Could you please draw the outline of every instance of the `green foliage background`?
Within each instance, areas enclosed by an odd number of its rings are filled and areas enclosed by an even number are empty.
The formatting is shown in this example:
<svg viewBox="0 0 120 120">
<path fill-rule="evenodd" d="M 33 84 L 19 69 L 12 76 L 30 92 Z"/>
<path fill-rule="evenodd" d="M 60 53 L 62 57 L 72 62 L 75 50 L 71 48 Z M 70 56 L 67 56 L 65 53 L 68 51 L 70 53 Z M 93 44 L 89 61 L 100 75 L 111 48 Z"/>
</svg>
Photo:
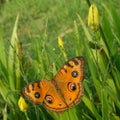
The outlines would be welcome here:
<svg viewBox="0 0 120 120">
<path fill-rule="evenodd" d="M 118 0 L 96 0 L 92 1 L 86 0 L 87 1 L 77 0 L 59 0 L 61 1 L 55 0 L 31 0 L 27 1 L 23 0 L 1 0 L 0 3 L 0 119 L 7 120 L 23 120 L 27 119 L 34 120 L 34 119 L 39 120 L 40 119 L 45 120 L 49 119 L 50 120 L 54 119 L 55 120 L 91 120 L 95 119 L 100 120 L 119 120 L 120 118 L 120 49 L 120 12 L 120 1 Z M 56 74 L 57 71 L 60 67 L 67 59 L 75 57 L 76 56 L 84 56 L 86 60 L 85 77 L 83 84 L 84 86 L 84 95 L 80 104 L 69 110 L 61 114 L 57 114 L 46 110 L 43 106 L 36 106 L 32 103 L 28 101 L 29 108 L 26 114 L 19 110 L 18 104 L 19 96 L 21 95 L 20 91 L 26 84 L 36 80 L 49 79 Z M 97 7 L 99 12 L 100 22 L 100 27 L 97 32 L 93 32 L 87 25 L 87 21 L 88 11 L 90 3 L 94 3 Z M 64 43 L 64 49 L 61 49 L 57 42 L 58 36 L 60 36 Z M 22 50 L 22 58 L 21 55 L 19 50 Z M 19 49 L 21 44 L 22 44 L 22 49 Z M 67 54 L 67 58 L 63 55 Z"/>
</svg>

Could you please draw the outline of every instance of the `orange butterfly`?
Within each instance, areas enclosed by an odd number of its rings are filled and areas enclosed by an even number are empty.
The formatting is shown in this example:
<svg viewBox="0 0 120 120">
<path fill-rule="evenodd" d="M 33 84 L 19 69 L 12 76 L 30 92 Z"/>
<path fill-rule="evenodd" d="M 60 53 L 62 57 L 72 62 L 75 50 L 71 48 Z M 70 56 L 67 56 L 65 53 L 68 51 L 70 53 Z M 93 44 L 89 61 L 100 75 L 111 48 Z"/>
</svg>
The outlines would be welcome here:
<svg viewBox="0 0 120 120">
<path fill-rule="evenodd" d="M 84 71 L 85 61 L 83 57 L 75 57 L 66 62 L 60 69 L 56 75 L 55 77 L 48 81 L 48 80 L 37 81 L 29 84 L 23 88 L 22 93 L 25 97 L 33 101 L 33 103 L 38 104 L 44 105 L 48 110 L 54 111 L 58 113 L 58 112 L 62 112 L 73 106 L 78 104 L 80 101 L 84 91 L 82 84 L 82 83 L 84 76 Z"/>
</svg>

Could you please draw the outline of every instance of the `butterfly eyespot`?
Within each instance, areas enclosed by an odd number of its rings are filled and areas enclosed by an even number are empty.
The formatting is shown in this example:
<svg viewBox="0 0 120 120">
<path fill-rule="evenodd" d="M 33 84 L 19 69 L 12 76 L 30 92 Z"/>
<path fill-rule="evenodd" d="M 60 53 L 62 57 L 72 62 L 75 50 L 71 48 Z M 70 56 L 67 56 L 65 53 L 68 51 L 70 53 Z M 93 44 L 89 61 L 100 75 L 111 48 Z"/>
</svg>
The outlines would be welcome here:
<svg viewBox="0 0 120 120">
<path fill-rule="evenodd" d="M 71 101 L 72 99 L 70 96 L 69 100 Z"/>
<path fill-rule="evenodd" d="M 49 95 L 48 94 L 45 98 L 45 101 L 50 104 L 52 104 L 54 100 L 53 101 L 53 97 Z"/>
<path fill-rule="evenodd" d="M 78 72 L 76 71 L 74 71 L 70 74 L 72 74 L 72 77 L 76 78 L 78 76 Z"/>
<path fill-rule="evenodd" d="M 78 88 L 76 88 L 76 84 L 71 82 L 70 83 L 69 81 L 68 86 L 69 91 L 74 91 Z"/>
<path fill-rule="evenodd" d="M 40 98 L 40 93 L 39 92 L 35 92 L 34 96 L 36 97 L 34 98 Z"/>
<path fill-rule="evenodd" d="M 60 104 L 59 102 L 59 106 L 62 106 L 61 102 Z"/>
</svg>

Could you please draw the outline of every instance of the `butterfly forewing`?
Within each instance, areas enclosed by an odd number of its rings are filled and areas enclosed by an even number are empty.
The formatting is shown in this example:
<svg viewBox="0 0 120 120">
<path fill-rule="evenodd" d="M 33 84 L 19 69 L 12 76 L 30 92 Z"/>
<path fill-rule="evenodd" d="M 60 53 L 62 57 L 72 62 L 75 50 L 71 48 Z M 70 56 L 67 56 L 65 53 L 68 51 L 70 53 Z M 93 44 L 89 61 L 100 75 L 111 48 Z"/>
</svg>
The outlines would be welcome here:
<svg viewBox="0 0 120 120">
<path fill-rule="evenodd" d="M 75 58 L 74 58 L 65 63 L 63 66 L 58 72 L 54 79 L 54 80 L 57 85 L 56 86 L 60 89 L 61 93 L 65 100 L 65 101 L 69 107 L 73 105 L 74 103 L 77 104 L 79 103 L 84 90 L 83 89 L 82 83 L 84 76 L 84 66 L 85 62 L 83 57 L 77 57 Z"/>
<path fill-rule="evenodd" d="M 84 76 L 84 66 L 85 62 L 83 57 L 77 57 L 75 58 L 74 58 L 65 63 L 60 69 L 56 75 L 54 79 L 56 82 L 67 82 L 65 81 L 74 82 L 72 81 L 76 82 L 80 82 L 81 81 L 82 83 Z"/>
</svg>

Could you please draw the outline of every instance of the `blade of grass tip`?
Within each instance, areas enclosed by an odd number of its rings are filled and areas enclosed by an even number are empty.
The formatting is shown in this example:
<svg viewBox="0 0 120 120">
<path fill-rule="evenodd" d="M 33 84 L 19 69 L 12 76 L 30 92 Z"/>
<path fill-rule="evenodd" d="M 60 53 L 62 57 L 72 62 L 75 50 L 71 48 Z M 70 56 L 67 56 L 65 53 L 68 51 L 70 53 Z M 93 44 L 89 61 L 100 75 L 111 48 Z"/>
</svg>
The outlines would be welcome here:
<svg viewBox="0 0 120 120">
<path fill-rule="evenodd" d="M 86 80 L 83 84 L 84 87 L 87 94 L 88 94 L 91 101 L 94 101 L 94 98 L 92 93 L 92 89 L 90 88 L 88 83 L 87 82 Z"/>
<path fill-rule="evenodd" d="M 63 119 L 68 120 L 74 120 L 72 119 L 77 120 L 78 120 L 77 113 L 76 114 L 76 110 L 77 109 L 73 108 L 71 109 L 70 109 L 62 114 L 60 116 L 61 120 Z"/>
<path fill-rule="evenodd" d="M 118 69 L 116 67 L 113 71 L 112 69 L 112 75 L 114 78 L 114 82 L 115 84 L 118 97 L 119 101 L 120 99 L 120 95 L 119 97 L 120 89 L 120 73 Z"/>
<path fill-rule="evenodd" d="M 30 120 L 26 112 L 25 111 L 26 120 Z"/>
<path fill-rule="evenodd" d="M 4 66 L 6 66 L 6 57 L 5 52 L 4 43 L 2 37 L 2 33 L 0 31 L 0 47 L 1 45 L 0 50 L 0 59 L 3 64 L 4 62 Z"/>
<path fill-rule="evenodd" d="M 93 120 L 93 117 L 91 116 L 87 113 L 83 113 L 83 115 L 84 115 L 82 120 Z"/>
<path fill-rule="evenodd" d="M 94 105 L 87 97 L 87 96 L 84 95 L 82 99 L 84 103 L 93 114 L 98 120 L 99 120 L 103 119 L 101 117 L 97 111 L 97 110 Z"/>
<path fill-rule="evenodd" d="M 50 114 L 54 120 L 61 120 L 59 114 L 54 113 L 56 112 L 51 112 Z"/>
<path fill-rule="evenodd" d="M 110 9 L 106 4 L 102 3 L 102 5 L 106 11 L 108 15 L 108 16 L 112 21 L 110 22 L 114 22 L 113 26 L 115 23 L 117 27 L 118 25 L 120 28 L 119 24 L 118 24 L 115 22 L 113 21 L 115 20 L 114 17 L 116 18 L 117 16 L 119 20 L 119 17 L 116 12 L 116 10 L 115 12 L 111 5 Z M 113 13 L 113 14 L 112 15 L 112 13 Z M 118 31 L 119 31 L 119 30 L 118 29 Z"/>
<path fill-rule="evenodd" d="M 35 68 L 38 68 L 39 65 L 39 69 L 40 69 L 40 75 L 41 75 L 41 78 L 45 76 L 45 64 L 44 64 L 45 58 L 43 57 L 44 56 L 43 54 L 44 54 L 44 49 L 42 49 L 42 51 L 40 51 L 42 45 L 43 46 L 43 43 L 41 42 L 40 44 L 38 40 L 36 41 L 36 40 L 34 40 L 34 44 L 32 46 L 35 53 L 36 54 L 36 60 L 33 60 L 32 58 L 30 58 L 31 59 L 31 64 L 33 64 L 33 66 L 35 66 Z M 36 66 L 36 64 L 33 63 L 33 61 L 38 64 L 38 66 Z M 43 48 L 45 48 L 43 47 Z"/>
<path fill-rule="evenodd" d="M 112 104 L 115 103 L 118 108 L 120 109 L 120 103 L 118 97 L 120 95 L 118 95 L 114 92 L 112 87 L 111 86 L 114 86 L 112 85 L 110 86 L 107 86 L 105 87 L 105 91 L 109 94 L 112 99 L 112 102 L 114 103 L 110 103 Z M 108 81 L 113 81 L 111 79 Z M 112 82 L 110 83 L 108 84 L 110 84 L 114 83 Z"/>
<path fill-rule="evenodd" d="M 38 110 L 37 106 L 35 106 L 35 110 L 36 116 L 36 120 L 39 120 L 39 108 Z"/>
<path fill-rule="evenodd" d="M 77 113 L 76 114 L 76 109 L 74 108 L 70 109 L 69 108 L 68 112 L 70 120 L 78 120 Z M 80 119 L 79 118 L 79 120 L 80 120 Z"/>
<path fill-rule="evenodd" d="M 89 41 L 92 41 L 92 38 L 87 29 L 87 28 L 84 23 L 82 19 L 78 13 L 77 15 L 79 20 L 81 24 L 86 36 Z M 86 42 L 88 42 L 87 40 Z"/>
<path fill-rule="evenodd" d="M 68 113 L 68 111 L 63 112 L 65 113 L 60 114 L 60 119 L 62 120 L 62 119 L 66 120 L 70 120 Z"/>
<path fill-rule="evenodd" d="M 77 56 L 82 54 L 83 46 L 79 36 L 78 27 L 76 21 L 74 21 L 74 29 L 75 37 L 76 41 L 75 39 L 76 45 L 76 54 Z"/>
<path fill-rule="evenodd" d="M 2 80 L 0 78 L 0 94 L 6 102 L 7 100 L 6 96 L 7 94 L 7 87 L 4 85 Z"/>
<path fill-rule="evenodd" d="M 101 107 L 102 113 L 102 119 L 105 120 L 109 120 L 110 118 L 109 117 L 110 109 L 108 99 L 107 95 L 108 96 L 106 91 L 103 87 L 103 89 L 101 89 L 101 99 L 102 109 Z"/>
<path fill-rule="evenodd" d="M 103 3 L 102 4 L 102 5 L 104 8 L 106 12 L 105 15 L 103 14 L 104 16 L 103 15 L 104 19 L 104 22 L 102 23 L 102 27 L 100 27 L 101 36 L 102 36 L 104 42 L 108 52 L 108 56 L 112 51 L 113 54 L 114 50 L 112 49 L 111 48 L 112 44 L 113 45 L 112 39 L 114 39 L 114 37 L 112 33 L 111 24 L 113 21 L 111 13 L 111 12 L 107 6 Z M 109 15 L 106 16 L 107 13 Z M 108 21 L 111 19 L 112 21 Z M 105 32 L 103 32 L 104 29 Z M 111 38 L 111 42 L 110 40 Z"/>
<path fill-rule="evenodd" d="M 2 33 L 0 31 L 0 46 L 1 44 L 0 51 L 0 69 L 1 73 L 4 78 L 4 80 L 8 80 L 8 79 L 7 76 L 8 78 L 7 67 L 7 63 L 6 59 L 5 48 L 4 43 L 2 37 Z"/>
<path fill-rule="evenodd" d="M 112 113 L 112 115 L 114 119 L 112 120 L 120 120 L 120 116 L 115 115 L 117 114 Z"/>
<path fill-rule="evenodd" d="M 76 41 L 75 39 L 76 45 L 76 56 L 80 55 L 79 54 L 79 51 L 81 51 L 82 45 L 83 44 L 81 44 L 79 39 L 80 39 L 79 35 L 78 28 L 76 21 L 74 21 L 74 27 L 75 37 Z"/>
<path fill-rule="evenodd" d="M 15 50 L 16 52 L 14 56 L 15 58 L 15 70 L 16 84 L 16 89 L 20 89 L 20 63 L 19 52 L 19 48 L 18 39 L 16 39 L 15 46 Z"/>
<path fill-rule="evenodd" d="M 114 78 L 114 82 L 116 86 L 116 88 L 119 94 L 120 90 L 120 71 L 116 68 L 118 67 L 114 67 L 114 70 L 113 68 L 111 74 L 112 72 L 111 76 Z"/>
<path fill-rule="evenodd" d="M 120 102 L 119 93 L 117 87 L 114 81 L 113 82 L 113 78 L 109 79 L 107 79 L 108 86 L 105 87 L 106 91 L 111 97 L 114 101 L 119 109 L 120 109 L 120 104 L 119 100 Z M 114 75 L 116 78 L 117 75 L 116 70 L 113 74 L 112 72 L 114 78 Z M 119 78 L 118 79 L 119 81 Z"/>
<path fill-rule="evenodd" d="M 42 61 L 43 65 L 44 63 L 44 70 L 47 71 L 48 71 L 48 66 L 50 63 L 49 62 L 50 60 L 48 56 L 49 52 L 48 54 L 46 44 L 44 41 L 43 45 L 44 43 L 43 47 L 43 51 L 42 56 L 45 56 L 41 58 L 43 58 Z M 45 61 L 47 62 L 44 62 Z"/>
<path fill-rule="evenodd" d="M 7 104 L 5 104 L 5 106 L 3 110 L 2 111 L 3 116 L 3 120 L 7 120 L 8 119 L 7 110 Z"/>
<path fill-rule="evenodd" d="M 12 100 L 11 102 L 13 95 L 8 93 L 9 85 L 8 87 L 7 83 L 3 82 L 5 81 L 0 80 L 0 94 L 4 100 L 4 101 L 10 105 L 12 105 Z"/>
<path fill-rule="evenodd" d="M 8 58 L 8 69 L 9 77 L 8 75 L 9 79 L 9 84 L 11 89 L 15 89 L 15 77 L 14 73 L 15 71 L 14 67 L 15 63 L 14 58 L 15 60 L 14 55 L 15 51 L 16 53 L 15 49 L 15 45 L 17 41 L 17 28 L 19 16 L 19 13 L 16 18 L 15 24 L 13 30 L 11 39 L 10 44 Z"/>
</svg>

